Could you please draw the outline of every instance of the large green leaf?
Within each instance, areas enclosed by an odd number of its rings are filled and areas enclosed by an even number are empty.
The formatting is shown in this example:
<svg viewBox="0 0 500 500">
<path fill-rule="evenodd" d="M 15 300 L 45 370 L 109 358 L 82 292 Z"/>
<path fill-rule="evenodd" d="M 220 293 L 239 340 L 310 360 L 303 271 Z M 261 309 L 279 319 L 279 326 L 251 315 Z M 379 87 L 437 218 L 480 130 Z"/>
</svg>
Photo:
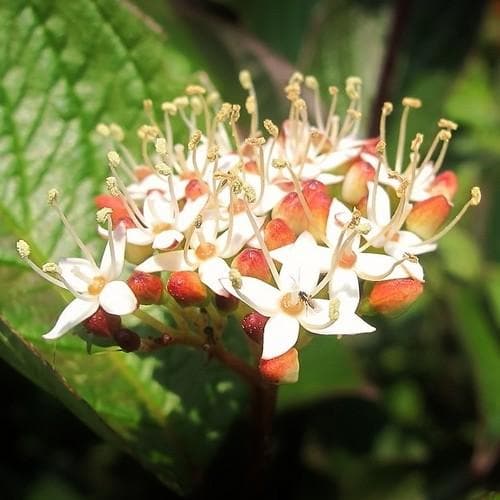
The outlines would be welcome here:
<svg viewBox="0 0 500 500">
<path fill-rule="evenodd" d="M 54 186 L 60 187 L 63 207 L 83 238 L 97 249 L 101 247 L 93 226 L 93 195 L 101 190 L 106 172 L 104 153 L 94 130 L 99 121 L 116 121 L 125 126 L 132 145 L 143 98 L 170 99 L 183 88 L 195 67 L 196 57 L 185 44 L 180 45 L 173 19 L 165 31 L 124 4 L 106 0 L 31 0 L 0 3 L 0 172 L 2 180 L 0 187 L 0 277 L 2 284 L 0 295 L 1 330 L 0 356 L 28 377 L 57 396 L 76 414 L 103 436 L 119 443 L 135 455 L 173 489 L 185 493 L 199 477 L 244 401 L 245 391 L 238 381 L 216 362 L 188 348 L 176 347 L 151 356 L 106 352 L 88 356 L 84 342 L 71 336 L 53 344 L 41 341 L 40 336 L 50 328 L 64 304 L 61 296 L 26 269 L 15 256 L 16 238 L 27 239 L 33 246 L 32 256 L 38 263 L 65 255 L 77 255 L 45 201 L 46 191 Z"/>
</svg>

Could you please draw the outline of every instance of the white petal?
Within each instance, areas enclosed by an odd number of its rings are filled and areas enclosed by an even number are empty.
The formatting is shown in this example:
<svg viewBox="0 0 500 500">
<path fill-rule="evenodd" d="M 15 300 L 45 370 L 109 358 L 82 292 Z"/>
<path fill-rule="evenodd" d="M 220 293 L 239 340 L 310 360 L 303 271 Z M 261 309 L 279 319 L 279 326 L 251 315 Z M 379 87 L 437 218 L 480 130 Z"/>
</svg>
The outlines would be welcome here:
<svg viewBox="0 0 500 500">
<path fill-rule="evenodd" d="M 362 318 L 355 314 L 341 316 L 330 326 L 324 329 L 316 331 L 315 333 L 323 335 L 351 335 L 363 333 L 369 333 L 375 331 L 375 328 L 363 320 Z"/>
<path fill-rule="evenodd" d="M 296 317 L 305 329 L 313 333 L 322 326 L 328 324 L 330 320 L 329 313 L 329 300 L 312 298 L 310 304 L 306 305 L 304 310 Z"/>
<path fill-rule="evenodd" d="M 79 258 L 63 258 L 58 262 L 58 266 L 63 277 L 68 283 L 71 288 L 80 293 L 84 293 L 87 292 L 90 281 L 100 273 L 91 262 L 85 259 Z M 83 276 L 87 279 L 82 279 Z"/>
<path fill-rule="evenodd" d="M 162 253 L 152 256 L 136 267 L 137 271 L 147 272 L 170 271 L 193 270 L 197 267 L 189 264 L 184 260 L 184 251 L 171 251 Z"/>
<path fill-rule="evenodd" d="M 167 230 L 161 232 L 157 234 L 152 245 L 154 249 L 165 250 L 171 247 L 176 243 L 180 242 L 184 239 L 184 235 L 180 232 L 176 230 Z"/>
<path fill-rule="evenodd" d="M 321 174 L 317 176 L 316 180 L 326 185 L 331 185 L 339 183 L 343 181 L 344 177 L 343 175 L 336 175 L 328 173 L 321 173 Z"/>
<path fill-rule="evenodd" d="M 246 212 L 242 213 L 239 213 L 234 216 L 233 223 L 233 229 L 229 245 L 226 246 L 227 239 L 229 235 L 229 231 L 226 231 L 217 238 L 216 246 L 222 253 L 219 255 L 224 258 L 228 258 L 236 255 L 250 238 L 255 234 L 251 223 L 248 218 Z M 261 227 L 266 217 L 255 217 L 253 216 L 257 227 Z"/>
<path fill-rule="evenodd" d="M 284 262 L 288 259 L 291 254 L 291 252 L 293 247 L 293 243 L 278 248 L 271 251 L 270 254 L 273 259 L 282 264 Z"/>
<path fill-rule="evenodd" d="M 208 195 L 206 194 L 200 196 L 194 200 L 187 200 L 182 211 L 179 214 L 176 224 L 177 229 L 182 232 L 186 231 L 193 223 L 196 218 L 204 208 L 208 200 Z"/>
<path fill-rule="evenodd" d="M 357 255 L 357 259 L 354 267 L 357 274 L 361 279 L 372 281 L 405 278 L 409 276 L 408 271 L 399 264 L 389 275 L 384 276 L 393 266 L 396 263 L 397 259 L 387 255 L 368 253 L 361 253 Z"/>
<path fill-rule="evenodd" d="M 261 215 L 265 214 L 271 210 L 275 206 L 289 193 L 278 186 L 274 184 L 266 184 L 263 195 L 260 200 L 257 206 L 254 207 L 252 211 L 257 215 Z"/>
<path fill-rule="evenodd" d="M 320 162 L 320 166 L 322 171 L 330 171 L 335 169 L 356 157 L 359 154 L 360 148 L 352 148 L 343 150 L 324 155 Z"/>
<path fill-rule="evenodd" d="M 384 188 L 379 185 L 377 186 L 375 198 L 375 213 L 373 213 L 372 206 L 372 201 L 374 194 L 374 185 L 372 182 L 368 182 L 368 187 L 369 193 L 367 203 L 368 220 L 379 226 L 384 226 L 388 224 L 391 218 L 391 211 L 390 200 L 388 195 Z"/>
<path fill-rule="evenodd" d="M 121 315 L 129 314 L 135 311 L 138 305 L 136 297 L 128 285 L 122 281 L 111 281 L 105 285 L 99 296 L 99 301 L 103 309 L 110 314 Z"/>
<path fill-rule="evenodd" d="M 281 292 L 276 288 L 263 281 L 256 278 L 243 276 L 241 279 L 241 287 L 236 290 L 233 288 L 229 279 L 222 279 L 221 282 L 224 288 L 232 295 L 239 298 L 248 305 L 264 316 L 271 316 L 280 310 Z"/>
<path fill-rule="evenodd" d="M 76 298 L 66 306 L 66 307 L 62 312 L 53 328 L 47 333 L 43 335 L 43 339 L 51 340 L 59 338 L 71 329 L 96 312 L 99 306 L 98 300 L 84 300 Z"/>
<path fill-rule="evenodd" d="M 119 224 L 112 232 L 111 239 L 107 244 L 103 254 L 100 266 L 100 272 L 108 280 L 114 279 L 120 275 L 123 269 L 125 258 L 125 253 L 127 238 L 126 239 L 127 233 L 126 228 L 124 224 Z M 113 245 L 114 251 L 114 259 L 112 258 L 111 245 Z"/>
<path fill-rule="evenodd" d="M 285 353 L 294 346 L 298 339 L 299 327 L 299 323 L 296 318 L 290 316 L 285 314 L 278 314 L 269 318 L 264 329 L 263 344 L 262 359 L 271 359 L 279 356 Z"/>
<path fill-rule="evenodd" d="M 143 216 L 148 226 L 151 227 L 157 224 L 164 223 L 169 224 L 173 222 L 173 210 L 172 203 L 168 201 L 158 192 L 154 191 L 145 198 L 143 209 Z"/>
<path fill-rule="evenodd" d="M 229 293 L 220 282 L 225 278 L 228 279 L 229 269 L 230 269 L 227 263 L 222 258 L 214 257 L 200 263 L 198 271 L 201 281 L 211 289 L 215 293 L 218 295 L 229 296 Z"/>
<path fill-rule="evenodd" d="M 320 272 L 319 262 L 316 257 L 317 245 L 313 236 L 308 232 L 302 232 L 292 246 L 288 256 L 283 263 L 280 273 L 280 288 L 283 290 L 299 290 L 308 293 L 312 291 L 317 284 Z"/>
<path fill-rule="evenodd" d="M 403 250 L 405 252 L 415 255 L 426 253 L 433 251 L 437 248 L 437 244 L 433 243 L 421 245 L 422 239 L 412 232 L 408 231 L 398 231 L 398 240 L 393 242 L 388 242 L 386 246 L 385 250 L 393 256 L 395 248 Z"/>
<path fill-rule="evenodd" d="M 329 243 L 332 247 L 335 247 L 346 223 L 350 221 L 352 217 L 352 213 L 345 205 L 335 198 L 330 205 L 326 228 L 326 236 Z"/>
<path fill-rule="evenodd" d="M 360 297 L 359 292 L 359 284 L 356 272 L 352 269 L 337 268 L 334 273 L 333 277 L 329 284 L 329 295 L 331 299 L 335 298 L 340 301 L 339 309 L 340 315 L 353 314 L 358 306 Z"/>
<path fill-rule="evenodd" d="M 154 234 L 150 230 L 146 228 L 145 229 L 134 227 L 136 228 L 131 228 L 127 229 L 127 243 L 140 246 L 146 246 L 151 245 L 154 240 Z"/>
</svg>

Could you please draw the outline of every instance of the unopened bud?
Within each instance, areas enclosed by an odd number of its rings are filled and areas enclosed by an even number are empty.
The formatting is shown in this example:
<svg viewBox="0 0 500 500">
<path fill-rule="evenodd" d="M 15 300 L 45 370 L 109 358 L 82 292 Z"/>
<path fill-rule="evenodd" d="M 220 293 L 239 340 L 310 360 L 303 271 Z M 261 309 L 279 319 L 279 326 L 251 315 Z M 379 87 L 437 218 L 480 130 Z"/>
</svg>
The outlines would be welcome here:
<svg viewBox="0 0 500 500">
<path fill-rule="evenodd" d="M 422 201 L 414 203 L 413 207 L 406 220 L 406 227 L 413 232 L 422 238 L 427 239 L 434 235 L 447 218 L 451 210 L 451 205 L 446 197 L 442 195 L 438 195 L 426 199 Z"/>
<path fill-rule="evenodd" d="M 112 334 L 113 338 L 118 346 L 125 352 L 135 352 L 140 348 L 141 344 L 141 339 L 139 335 L 135 332 L 129 329 L 122 328 Z"/>
<path fill-rule="evenodd" d="M 241 321 L 241 325 L 246 335 L 257 344 L 261 345 L 263 340 L 263 335 L 265 326 L 269 318 L 255 311 L 253 311 L 243 317 Z"/>
<path fill-rule="evenodd" d="M 99 307 L 95 313 L 83 321 L 83 326 L 91 333 L 98 336 L 108 338 L 110 337 L 121 328 L 121 317 L 117 315 L 113 315 L 108 313 Z"/>
<path fill-rule="evenodd" d="M 246 248 L 238 255 L 233 260 L 231 266 L 237 269 L 242 276 L 250 276 L 270 283 L 272 280 L 272 276 L 268 265 L 262 250 L 253 248 Z"/>
<path fill-rule="evenodd" d="M 179 305 L 187 307 L 200 305 L 206 301 L 208 295 L 206 286 L 201 281 L 197 272 L 189 271 L 175 271 L 170 276 L 167 285 L 167 289 L 170 294 L 176 301 Z"/>
<path fill-rule="evenodd" d="M 300 364 L 299 364 L 298 351 L 294 348 L 290 349 L 290 350 L 278 357 L 266 360 L 261 360 L 259 364 L 259 371 L 264 379 L 271 383 L 277 384 L 294 383 L 298 381 Z"/>
<path fill-rule="evenodd" d="M 398 312 L 404 309 L 410 305 L 420 296 L 423 291 L 423 284 L 417 280 L 409 278 L 381 281 L 375 283 L 370 293 L 368 300 L 371 307 L 376 311 L 383 314 L 388 314 Z"/>
<path fill-rule="evenodd" d="M 158 275 L 138 271 L 134 271 L 128 279 L 127 283 L 141 305 L 157 304 L 161 302 L 163 290 L 163 284 L 161 279 Z"/>
</svg>

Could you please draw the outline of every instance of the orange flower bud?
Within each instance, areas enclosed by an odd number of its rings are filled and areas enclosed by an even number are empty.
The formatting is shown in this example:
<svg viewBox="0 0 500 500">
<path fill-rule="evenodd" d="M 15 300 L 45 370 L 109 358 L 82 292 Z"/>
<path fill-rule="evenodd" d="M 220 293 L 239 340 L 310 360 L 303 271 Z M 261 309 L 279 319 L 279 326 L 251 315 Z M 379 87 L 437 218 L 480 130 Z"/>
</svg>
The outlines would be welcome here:
<svg viewBox="0 0 500 500">
<path fill-rule="evenodd" d="M 351 166 L 345 176 L 342 186 L 342 199 L 347 203 L 355 205 L 368 194 L 367 182 L 373 180 L 375 176 L 375 169 L 368 163 L 362 160 L 358 160 Z"/>
<path fill-rule="evenodd" d="M 204 182 L 197 179 L 191 179 L 186 186 L 185 191 L 186 198 L 190 200 L 194 200 L 208 192 L 208 185 Z"/>
<path fill-rule="evenodd" d="M 383 314 L 387 314 L 401 311 L 410 305 L 420 296 L 423 291 L 423 285 L 420 281 L 410 278 L 405 278 L 401 279 L 381 281 L 375 283 L 370 293 L 368 300 L 371 307 L 376 311 Z"/>
<path fill-rule="evenodd" d="M 134 271 L 128 279 L 127 282 L 129 286 L 135 295 L 139 303 L 143 305 L 157 304 L 161 301 L 163 290 L 163 284 L 159 276 L 152 274 L 138 271 Z"/>
<path fill-rule="evenodd" d="M 458 188 L 458 179 L 455 173 L 448 170 L 449 171 L 444 171 L 438 175 L 436 177 L 432 183 L 429 190 L 430 194 L 434 196 L 438 195 L 442 195 L 446 197 L 450 202 L 456 193 Z"/>
<path fill-rule="evenodd" d="M 232 267 L 237 269 L 241 275 L 254 277 L 267 282 L 272 282 L 272 276 L 270 270 L 263 253 L 262 250 L 253 248 L 246 248 L 232 260 Z"/>
<path fill-rule="evenodd" d="M 261 360 L 259 364 L 259 369 L 263 378 L 269 382 L 277 384 L 290 383 L 294 383 L 298 381 L 299 371 L 299 363 L 298 352 L 294 347 L 281 356 L 267 360 Z"/>
<path fill-rule="evenodd" d="M 273 250 L 292 243 L 296 240 L 296 235 L 283 219 L 279 218 L 275 218 L 268 222 L 264 229 L 264 241 L 269 250 Z"/>
<path fill-rule="evenodd" d="M 425 239 L 432 237 L 447 218 L 451 210 L 451 206 L 446 197 L 442 195 L 438 195 L 414 204 L 412 209 L 406 220 L 406 227 L 411 231 L 415 233 L 419 236 Z"/>
<path fill-rule="evenodd" d="M 175 299 L 177 303 L 183 306 L 192 306 L 199 305 L 207 299 L 207 288 L 201 281 L 197 272 L 189 271 L 175 271 L 170 276 L 167 285 L 167 289 L 171 296 Z"/>
</svg>

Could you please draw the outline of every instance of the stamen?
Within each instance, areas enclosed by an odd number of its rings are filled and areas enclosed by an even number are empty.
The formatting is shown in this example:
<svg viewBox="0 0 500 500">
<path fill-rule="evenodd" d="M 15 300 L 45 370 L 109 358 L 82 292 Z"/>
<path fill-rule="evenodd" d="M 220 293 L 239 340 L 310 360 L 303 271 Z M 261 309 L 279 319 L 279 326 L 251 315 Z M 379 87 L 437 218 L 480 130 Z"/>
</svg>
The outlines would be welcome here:
<svg viewBox="0 0 500 500">
<path fill-rule="evenodd" d="M 330 95 L 332 96 L 330 107 L 327 118 L 326 127 L 324 133 L 325 137 L 329 137 L 330 131 L 332 127 L 336 109 L 338 93 L 338 88 L 335 86 L 329 86 L 328 90 Z"/>
<path fill-rule="evenodd" d="M 379 142 L 384 144 L 384 147 L 382 151 L 382 160 L 387 168 L 389 168 L 389 165 L 385 146 L 386 142 L 386 126 L 387 116 L 391 114 L 393 110 L 393 104 L 390 102 L 384 102 L 380 118 L 379 130 L 380 138 Z"/>
<path fill-rule="evenodd" d="M 308 75 L 305 79 L 305 86 L 313 91 L 314 97 L 314 108 L 316 125 L 320 130 L 324 131 L 324 125 L 323 118 L 321 110 L 320 93 L 319 88 L 319 84 L 316 78 L 312 75 Z"/>
<path fill-rule="evenodd" d="M 404 147 L 406 135 L 408 117 L 410 109 L 417 109 L 421 107 L 421 101 L 418 99 L 409 97 L 405 97 L 402 101 L 404 108 L 401 119 L 399 133 L 398 142 L 395 165 L 395 172 L 401 173 L 402 164 L 404 152 Z"/>
<path fill-rule="evenodd" d="M 434 176 L 438 172 L 442 165 L 444 161 L 452 134 L 449 130 L 443 129 L 439 134 L 439 138 L 443 143 L 438 157 L 434 165 L 433 170 Z"/>
</svg>

